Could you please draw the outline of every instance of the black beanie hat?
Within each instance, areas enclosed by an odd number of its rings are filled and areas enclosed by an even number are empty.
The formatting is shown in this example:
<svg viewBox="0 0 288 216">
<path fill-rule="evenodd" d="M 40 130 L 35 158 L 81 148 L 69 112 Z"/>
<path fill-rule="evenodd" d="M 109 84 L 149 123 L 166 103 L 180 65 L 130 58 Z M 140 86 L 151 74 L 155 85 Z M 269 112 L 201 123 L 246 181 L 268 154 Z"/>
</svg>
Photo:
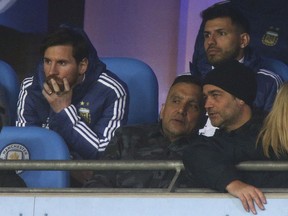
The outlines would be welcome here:
<svg viewBox="0 0 288 216">
<path fill-rule="evenodd" d="M 252 70 L 243 64 L 235 60 L 220 64 L 208 73 L 204 79 L 203 85 L 208 84 L 214 85 L 222 89 L 240 99 L 244 101 L 248 106 L 252 107 L 254 101 L 256 96 L 257 88 L 256 73 Z"/>
</svg>

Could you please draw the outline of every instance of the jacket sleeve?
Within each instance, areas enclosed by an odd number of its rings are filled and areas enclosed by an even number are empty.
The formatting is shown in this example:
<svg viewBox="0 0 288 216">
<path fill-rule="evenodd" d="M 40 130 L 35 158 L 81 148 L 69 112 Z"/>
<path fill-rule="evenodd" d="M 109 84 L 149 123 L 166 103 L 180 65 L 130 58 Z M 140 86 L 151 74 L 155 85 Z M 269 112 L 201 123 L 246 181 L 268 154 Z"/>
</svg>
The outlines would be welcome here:
<svg viewBox="0 0 288 216">
<path fill-rule="evenodd" d="M 264 69 L 260 69 L 257 73 L 257 93 L 256 98 L 254 104 L 256 107 L 269 112 L 271 109 L 276 95 L 278 90 L 283 83 L 283 81 L 281 77 L 273 72 Z"/>
<path fill-rule="evenodd" d="M 205 187 L 218 190 L 219 191 L 224 192 L 227 185 L 232 181 L 241 178 L 240 173 L 236 169 L 234 165 L 233 158 L 233 151 L 223 147 L 212 138 L 208 137 L 202 137 L 196 141 L 185 152 L 183 156 L 183 161 L 187 174 L 193 178 L 191 179 L 196 179 L 196 182 L 200 182 Z"/>
<path fill-rule="evenodd" d="M 31 126 L 42 126 L 42 123 L 40 119 L 39 119 L 36 111 L 36 107 L 41 104 L 41 102 L 35 93 L 29 90 L 32 87 L 30 87 L 33 83 L 33 77 L 27 77 L 29 78 L 25 78 L 21 84 L 17 105 L 17 115 L 16 126 L 20 127 Z"/>
<path fill-rule="evenodd" d="M 108 144 L 114 134 L 115 130 L 120 126 L 126 121 L 127 108 L 126 99 L 126 94 L 115 97 L 109 96 L 105 99 L 112 101 L 103 109 L 100 117 L 91 129 L 85 122 L 81 120 L 74 105 L 71 105 L 58 113 L 51 113 L 49 120 L 49 128 L 59 133 L 64 139 L 72 151 L 76 153 L 83 159 L 96 159 L 99 157 L 98 153 L 105 151 Z"/>
</svg>

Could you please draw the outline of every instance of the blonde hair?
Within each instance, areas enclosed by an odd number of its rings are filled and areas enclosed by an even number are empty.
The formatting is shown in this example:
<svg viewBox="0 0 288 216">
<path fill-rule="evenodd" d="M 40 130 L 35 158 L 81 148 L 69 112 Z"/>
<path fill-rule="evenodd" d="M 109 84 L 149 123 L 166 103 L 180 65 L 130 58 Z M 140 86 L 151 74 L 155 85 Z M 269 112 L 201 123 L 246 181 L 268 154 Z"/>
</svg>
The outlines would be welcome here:
<svg viewBox="0 0 288 216">
<path fill-rule="evenodd" d="M 269 151 L 270 147 L 278 158 L 284 153 L 288 153 L 288 81 L 282 85 L 277 94 L 272 108 L 270 112 L 265 119 L 263 126 L 258 136 L 257 140 L 257 144 L 262 140 L 263 151 L 265 156 L 270 157 Z"/>
</svg>

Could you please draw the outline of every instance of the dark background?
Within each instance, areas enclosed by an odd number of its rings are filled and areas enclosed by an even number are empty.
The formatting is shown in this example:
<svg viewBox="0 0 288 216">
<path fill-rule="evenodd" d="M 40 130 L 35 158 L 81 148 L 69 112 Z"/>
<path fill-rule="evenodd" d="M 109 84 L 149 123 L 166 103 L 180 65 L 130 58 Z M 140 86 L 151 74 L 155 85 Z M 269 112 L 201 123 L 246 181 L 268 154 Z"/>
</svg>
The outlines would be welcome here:
<svg viewBox="0 0 288 216">
<path fill-rule="evenodd" d="M 39 53 L 39 47 L 44 36 L 47 32 L 52 31 L 62 23 L 72 24 L 83 28 L 84 18 L 84 12 L 85 0 L 46 0 L 39 3 L 38 8 L 43 8 L 48 11 L 44 11 L 42 12 L 48 16 L 38 15 L 37 2 L 35 8 L 31 7 L 26 9 L 26 5 L 32 3 L 27 0 L 18 0 L 11 8 L 0 15 L 0 20 L 3 20 L 0 24 L 0 59 L 6 62 L 12 66 L 18 75 L 20 81 L 22 81 L 24 77 L 33 73 L 36 65 L 40 58 Z M 18 21 L 18 25 L 11 27 L 8 25 L 13 21 L 11 17 L 17 15 Z M 27 17 L 27 10 L 31 10 L 30 14 L 31 14 L 31 20 Z M 23 18 L 21 18 L 21 13 L 23 13 Z M 26 23 L 20 23 L 21 20 Z M 33 27 L 31 22 L 33 19 Z M 22 4 L 26 1 L 27 4 Z"/>
</svg>

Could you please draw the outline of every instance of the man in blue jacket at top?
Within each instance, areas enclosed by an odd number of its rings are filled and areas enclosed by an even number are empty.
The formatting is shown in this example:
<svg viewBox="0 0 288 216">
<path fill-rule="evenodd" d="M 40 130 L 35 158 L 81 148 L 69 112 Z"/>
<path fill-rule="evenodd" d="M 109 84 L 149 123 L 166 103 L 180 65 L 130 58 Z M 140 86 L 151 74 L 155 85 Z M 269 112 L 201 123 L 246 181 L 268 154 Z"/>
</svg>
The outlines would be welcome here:
<svg viewBox="0 0 288 216">
<path fill-rule="evenodd" d="M 42 43 L 41 52 L 43 56 L 43 61 L 39 66 L 36 74 L 23 80 L 19 96 L 16 126 L 22 127 L 29 126 L 38 126 L 48 128 L 58 133 L 63 137 L 69 148 L 72 156 L 79 159 L 97 159 L 100 153 L 104 151 L 115 131 L 119 126 L 125 124 L 127 119 L 128 103 L 127 87 L 121 80 L 112 73 L 106 69 L 106 65 L 99 60 L 97 53 L 84 31 L 79 29 L 66 26 L 61 26 L 59 29 L 45 38 Z"/>
<path fill-rule="evenodd" d="M 193 61 L 190 66 L 191 74 L 203 77 L 214 67 L 223 62 L 234 58 L 254 70 L 257 75 L 257 95 L 253 105 L 265 111 L 270 111 L 277 91 L 283 81 L 277 74 L 264 68 L 262 64 L 262 58 L 249 47 L 250 40 L 249 29 L 249 22 L 238 9 L 229 4 L 223 3 L 222 4 L 218 3 L 204 10 L 201 14 L 203 20 L 202 24 L 204 28 L 196 42 L 195 47 L 197 50 L 193 57 Z M 204 49 L 200 50 L 200 46 L 203 46 L 203 36 L 204 34 Z"/>
<path fill-rule="evenodd" d="M 271 71 L 262 68 L 261 58 L 254 53 L 250 47 L 248 47 L 250 41 L 249 30 L 249 24 L 245 17 L 234 7 L 229 4 L 218 3 L 208 8 L 201 13 L 204 28 L 203 33 L 204 37 L 204 50 L 196 56 L 193 56 L 193 61 L 190 67 L 192 75 L 200 76 L 203 79 L 211 69 L 224 62 L 233 59 L 235 59 L 249 67 L 256 73 L 257 85 L 257 93 L 256 98 L 254 101 L 254 106 L 265 111 L 270 111 L 277 91 L 283 82 L 280 76 Z M 210 127 L 208 123 L 200 133 L 209 136 L 213 135 L 215 129 Z M 203 45 L 196 41 L 196 45 L 203 46 Z"/>
</svg>

